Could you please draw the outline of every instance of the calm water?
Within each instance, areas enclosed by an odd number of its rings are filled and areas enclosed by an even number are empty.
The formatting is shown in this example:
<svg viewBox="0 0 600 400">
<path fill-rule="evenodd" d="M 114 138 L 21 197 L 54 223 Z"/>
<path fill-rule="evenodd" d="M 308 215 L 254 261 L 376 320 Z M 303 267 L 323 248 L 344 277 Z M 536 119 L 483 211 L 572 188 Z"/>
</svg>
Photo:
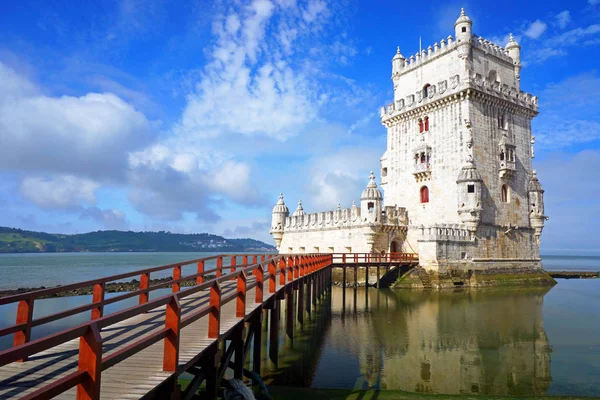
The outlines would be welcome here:
<svg viewBox="0 0 600 400">
<path fill-rule="evenodd" d="M 282 331 L 277 364 L 265 359 L 262 374 L 269 383 L 276 385 L 293 385 L 323 388 L 365 388 L 398 389 L 412 392 L 458 394 L 519 395 L 577 395 L 600 396 L 600 280 L 562 280 L 552 289 L 540 289 L 433 291 L 404 291 L 332 288 L 331 293 L 303 328 L 298 326 L 293 343 L 285 342 Z M 0 283 L 5 287 L 30 286 L 21 279 L 33 280 L 46 286 L 70 282 L 198 257 L 206 254 L 176 253 L 78 254 L 62 255 L 0 255 Z M 600 257 L 544 257 L 546 269 L 599 270 Z M 34 308 L 36 317 L 88 302 L 91 296 L 38 300 Z M 35 337 L 87 320 L 89 312 L 33 331 Z M 14 307 L 0 306 L 0 328 L 14 323 Z M 11 338 L 0 338 L 0 348 L 10 346 Z M 113 305 L 106 312 L 114 311 L 124 305 Z M 263 334 L 264 348 L 267 349 L 267 334 Z"/>
</svg>

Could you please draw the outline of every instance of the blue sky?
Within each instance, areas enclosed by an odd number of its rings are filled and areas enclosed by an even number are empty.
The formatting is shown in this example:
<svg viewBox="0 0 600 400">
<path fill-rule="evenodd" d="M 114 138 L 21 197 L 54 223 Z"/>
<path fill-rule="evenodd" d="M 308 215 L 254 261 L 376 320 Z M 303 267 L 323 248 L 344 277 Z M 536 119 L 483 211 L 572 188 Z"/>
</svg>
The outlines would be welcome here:
<svg viewBox="0 0 600 400">
<path fill-rule="evenodd" d="M 251 237 L 267 240 L 271 208 L 282 190 L 291 209 L 300 197 L 309 213 L 352 204 L 368 181 L 369 170 L 377 171 L 385 146 L 385 129 L 379 124 L 377 107 L 392 101 L 391 60 L 398 45 L 406 55 L 418 51 L 420 36 L 425 47 L 453 33 L 453 23 L 464 6 L 478 35 L 504 45 L 511 31 L 522 46 L 522 90 L 540 96 L 540 114 L 533 123 L 536 140 L 534 166 L 546 191 L 546 211 L 550 217 L 542 237 L 542 252 L 592 254 L 600 249 L 596 228 L 600 211 L 600 55 L 600 0 L 507 2 L 498 3 L 450 2 L 400 2 L 297 0 L 199 1 L 126 0 L 75 2 L 24 1 L 2 3 L 0 20 L 0 225 L 55 232 L 73 233 L 102 229 L 167 230 L 175 232 L 211 232 L 231 237 Z"/>
</svg>

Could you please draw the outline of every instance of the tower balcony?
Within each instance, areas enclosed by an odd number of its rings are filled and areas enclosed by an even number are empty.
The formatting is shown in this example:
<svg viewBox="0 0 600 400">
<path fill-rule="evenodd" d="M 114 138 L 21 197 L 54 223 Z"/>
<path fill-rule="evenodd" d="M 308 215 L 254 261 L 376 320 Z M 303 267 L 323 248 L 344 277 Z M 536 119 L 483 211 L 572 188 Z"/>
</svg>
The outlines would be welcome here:
<svg viewBox="0 0 600 400">
<path fill-rule="evenodd" d="M 420 162 L 415 164 L 414 163 L 414 167 L 413 174 L 417 182 L 421 182 L 423 181 L 430 180 L 431 178 L 431 166 L 429 162 Z"/>
<path fill-rule="evenodd" d="M 516 170 L 516 161 L 502 160 L 500 162 L 499 174 L 501 179 L 508 179 L 513 176 Z"/>
</svg>

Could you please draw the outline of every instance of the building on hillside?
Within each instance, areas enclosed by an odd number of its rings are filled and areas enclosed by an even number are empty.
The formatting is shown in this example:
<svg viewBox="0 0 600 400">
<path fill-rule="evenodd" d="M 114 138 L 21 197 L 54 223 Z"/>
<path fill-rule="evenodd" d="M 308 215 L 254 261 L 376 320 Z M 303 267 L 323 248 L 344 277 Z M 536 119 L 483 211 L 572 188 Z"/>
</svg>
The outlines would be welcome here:
<svg viewBox="0 0 600 400">
<path fill-rule="evenodd" d="M 381 122 L 387 129 L 387 148 L 381 159 L 381 187 L 385 193 L 385 201 L 372 175 L 361 197 L 360 207 L 310 214 L 305 214 L 301 202 L 291 217 L 282 196 L 273 210 L 271 233 L 281 253 L 326 252 L 382 253 L 399 251 L 417 253 L 421 266 L 430 271 L 444 271 L 448 269 L 481 269 L 496 266 L 515 268 L 540 268 L 539 241 L 545 221 L 543 190 L 532 167 L 534 154 L 531 121 L 538 113 L 538 98 L 520 90 L 521 66 L 520 46 L 511 35 L 505 48 L 473 34 L 471 21 L 463 9 L 454 26 L 455 33 L 407 58 L 398 50 L 392 60 L 393 103 L 380 108 Z"/>
</svg>

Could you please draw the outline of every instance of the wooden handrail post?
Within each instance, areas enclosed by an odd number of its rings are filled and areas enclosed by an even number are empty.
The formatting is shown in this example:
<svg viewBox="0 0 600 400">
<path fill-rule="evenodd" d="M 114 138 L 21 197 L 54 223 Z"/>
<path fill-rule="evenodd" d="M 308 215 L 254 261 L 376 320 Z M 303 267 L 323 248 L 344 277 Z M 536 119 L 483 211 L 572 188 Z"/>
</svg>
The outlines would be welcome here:
<svg viewBox="0 0 600 400">
<path fill-rule="evenodd" d="M 275 293 L 276 289 L 276 266 L 274 261 L 270 261 L 268 265 L 269 281 L 269 292 L 271 293 Z"/>
<path fill-rule="evenodd" d="M 245 271 L 241 271 L 237 278 L 237 290 L 236 313 L 236 317 L 241 318 L 245 317 L 246 311 L 246 283 L 247 279 Z"/>
<path fill-rule="evenodd" d="M 221 256 L 217 258 L 216 263 L 216 275 L 217 277 L 221 277 L 222 275 L 223 257 L 221 257 Z"/>
<path fill-rule="evenodd" d="M 300 277 L 300 269 L 297 261 L 297 257 L 295 256 L 292 257 L 293 272 L 294 278 L 297 279 Z"/>
<path fill-rule="evenodd" d="M 102 349 L 102 340 L 99 329 L 96 323 L 92 323 L 89 327 L 85 335 L 80 338 L 78 364 L 78 370 L 87 372 L 85 377 L 81 383 L 77 385 L 77 389 L 76 400 L 98 400 L 100 396 Z"/>
<path fill-rule="evenodd" d="M 252 261 L 253 266 L 255 263 L 256 265 L 258 261 L 257 260 L 258 256 L 257 258 L 257 255 L 254 255 Z"/>
<path fill-rule="evenodd" d="M 204 272 L 204 268 L 205 266 L 204 261 L 199 261 L 197 267 L 197 273 L 199 274 L 203 274 Z M 196 284 L 202 284 L 204 281 L 204 277 L 203 275 L 199 275 L 196 279 Z"/>
<path fill-rule="evenodd" d="M 285 285 L 286 279 L 285 273 L 286 271 L 286 261 L 284 257 L 282 257 L 279 261 L 279 269 L 280 279 L 279 283 L 281 287 L 282 286 Z"/>
<path fill-rule="evenodd" d="M 101 303 L 97 307 L 93 308 L 91 312 L 91 319 L 94 320 L 102 317 L 103 313 L 104 303 L 103 305 L 105 294 L 105 284 L 103 281 L 102 283 L 98 283 L 94 285 L 93 289 L 92 304 Z"/>
<path fill-rule="evenodd" d="M 342 263 L 345 264 L 346 262 L 346 255 L 344 252 L 342 255 Z"/>
<path fill-rule="evenodd" d="M 292 282 L 294 278 L 294 264 L 293 257 L 289 256 L 287 260 L 287 280 L 288 282 Z"/>
<path fill-rule="evenodd" d="M 209 315 L 208 338 L 218 338 L 220 331 L 221 289 L 218 282 L 214 282 L 210 289 L 210 303 L 211 311 Z"/>
<path fill-rule="evenodd" d="M 265 255 L 261 255 L 261 262 L 264 262 L 265 260 Z"/>
<path fill-rule="evenodd" d="M 13 340 L 13 346 L 18 346 L 29 342 L 31 337 L 31 327 L 33 312 L 34 298 L 31 296 L 24 300 L 21 300 L 18 304 L 16 316 L 16 324 L 26 324 L 26 326 L 19 331 L 15 332 Z M 19 361 L 25 361 L 28 359 L 26 358 Z"/>
<path fill-rule="evenodd" d="M 242 258 L 242 263 L 244 267 L 244 268 L 248 266 L 248 256 L 246 255 L 245 254 Z"/>
<path fill-rule="evenodd" d="M 174 267 L 173 272 L 173 280 L 177 280 L 181 278 L 181 269 L 182 269 L 181 265 Z M 172 285 L 172 292 L 175 293 L 179 291 L 181 286 L 181 282 L 174 282 Z"/>
<path fill-rule="evenodd" d="M 163 371 L 174 372 L 178 366 L 180 334 L 181 306 L 177 295 L 173 295 L 166 307 L 165 325 L 170 331 L 164 339 L 163 364 Z"/>
<path fill-rule="evenodd" d="M 354 262 L 357 263 L 358 263 L 358 255 L 356 252 L 354 255 Z"/>
<path fill-rule="evenodd" d="M 264 303 L 263 302 L 264 278 L 264 274 L 263 265 L 261 265 L 254 271 L 254 275 L 256 279 L 255 296 L 255 303 L 260 304 Z"/>
<path fill-rule="evenodd" d="M 140 283 L 139 290 L 148 289 L 150 280 L 150 273 L 142 273 L 140 277 Z M 144 292 L 139 294 L 139 304 L 144 304 L 148 302 L 149 294 L 148 292 Z"/>
<path fill-rule="evenodd" d="M 236 256 L 232 256 L 231 258 L 231 262 L 230 267 L 231 265 L 230 272 L 231 273 L 235 273 L 237 264 L 237 258 Z M 233 277 L 232 279 L 234 279 Z"/>
</svg>

